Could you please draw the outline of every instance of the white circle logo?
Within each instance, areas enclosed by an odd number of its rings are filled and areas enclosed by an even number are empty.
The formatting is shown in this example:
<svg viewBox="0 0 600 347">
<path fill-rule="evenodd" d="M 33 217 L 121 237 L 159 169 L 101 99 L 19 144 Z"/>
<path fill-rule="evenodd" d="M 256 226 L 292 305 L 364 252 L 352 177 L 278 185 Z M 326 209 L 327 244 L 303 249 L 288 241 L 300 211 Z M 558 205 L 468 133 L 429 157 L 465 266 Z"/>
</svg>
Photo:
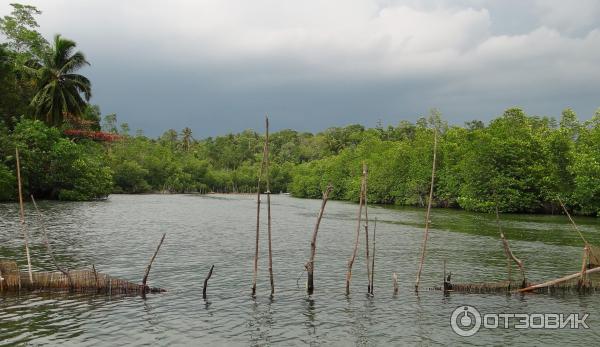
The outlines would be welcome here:
<svg viewBox="0 0 600 347">
<path fill-rule="evenodd" d="M 465 305 L 457 307 L 453 312 L 451 316 L 451 326 L 454 332 L 459 335 L 465 337 L 472 336 L 478 332 L 480 328 L 482 323 L 482 319 L 480 314 L 478 310 L 474 307 Z"/>
</svg>

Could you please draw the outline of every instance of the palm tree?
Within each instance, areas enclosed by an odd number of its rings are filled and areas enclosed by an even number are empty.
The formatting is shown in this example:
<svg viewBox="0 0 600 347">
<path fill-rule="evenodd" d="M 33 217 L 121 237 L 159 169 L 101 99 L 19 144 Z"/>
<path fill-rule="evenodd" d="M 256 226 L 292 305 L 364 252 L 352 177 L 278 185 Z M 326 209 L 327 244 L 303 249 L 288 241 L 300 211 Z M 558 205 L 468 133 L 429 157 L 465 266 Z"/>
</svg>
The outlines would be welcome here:
<svg viewBox="0 0 600 347">
<path fill-rule="evenodd" d="M 56 35 L 54 39 L 53 46 L 42 55 L 39 68 L 33 71 L 37 80 L 38 90 L 31 102 L 35 110 L 35 116 L 41 118 L 51 125 L 60 125 L 63 121 L 65 116 L 80 117 L 84 112 L 91 95 L 91 84 L 87 77 L 74 73 L 85 65 L 89 65 L 83 53 L 79 51 L 74 52 L 76 46 L 75 42 Z"/>
<path fill-rule="evenodd" d="M 188 127 L 187 127 L 182 130 L 182 141 L 183 147 L 185 151 L 189 151 L 192 139 L 193 139 L 192 134 L 192 130 Z"/>
</svg>

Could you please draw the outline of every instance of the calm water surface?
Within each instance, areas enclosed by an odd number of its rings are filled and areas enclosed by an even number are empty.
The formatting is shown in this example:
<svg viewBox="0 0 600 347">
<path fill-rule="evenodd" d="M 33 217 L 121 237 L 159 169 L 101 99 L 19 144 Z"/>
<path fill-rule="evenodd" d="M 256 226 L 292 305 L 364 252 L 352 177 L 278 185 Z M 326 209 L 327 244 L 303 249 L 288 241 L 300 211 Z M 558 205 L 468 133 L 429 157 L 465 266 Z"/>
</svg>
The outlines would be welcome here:
<svg viewBox="0 0 600 347">
<path fill-rule="evenodd" d="M 71 269 L 95 266 L 99 271 L 140 283 L 145 268 L 163 232 L 168 234 L 150 274 L 150 285 L 167 288 L 169 292 L 147 298 L 44 294 L 0 295 L 0 345 L 46 344 L 110 346 L 123 345 L 422 345 L 449 344 L 484 345 L 597 344 L 600 337 L 600 302 L 598 296 L 564 296 L 532 295 L 524 296 L 444 294 L 425 290 L 417 296 L 412 292 L 423 229 L 424 210 L 370 207 L 370 217 L 378 219 L 374 298 L 366 296 L 366 268 L 362 233 L 359 257 L 355 263 L 350 297 L 344 296 L 346 263 L 353 249 L 357 204 L 329 201 L 318 237 L 315 276 L 315 295 L 305 295 L 305 275 L 296 283 L 309 254 L 309 243 L 320 202 L 273 195 L 273 236 L 276 295 L 271 300 L 266 262 L 266 232 L 262 235 L 258 295 L 254 300 L 250 295 L 255 231 L 255 200 L 250 195 L 113 195 L 107 201 L 79 203 L 41 202 L 41 206 L 54 250 L 60 262 Z M 422 288 L 438 286 L 442 280 L 443 262 L 445 258 L 455 281 L 493 281 L 506 279 L 506 262 L 492 216 L 449 210 L 435 210 Z M 513 215 L 503 217 L 503 223 L 514 252 L 525 262 L 530 280 L 538 281 L 576 272 L 580 265 L 582 247 L 577 235 L 571 231 L 564 217 Z M 452 311 L 462 304 L 473 305 L 483 312 L 552 313 L 588 312 L 590 329 L 550 331 L 545 330 L 483 329 L 474 337 L 464 338 L 453 333 L 449 325 Z M 18 212 L 16 204 L 0 204 L 0 258 L 16 259 L 24 270 L 26 262 L 18 226 Z M 27 205 L 35 270 L 52 270 L 32 208 Z M 590 218 L 579 218 L 580 226 L 593 243 L 600 244 L 600 221 Z M 216 267 L 208 289 L 208 303 L 202 300 L 202 282 L 212 263 Z M 391 272 L 399 273 L 400 295 L 392 296 Z"/>
</svg>

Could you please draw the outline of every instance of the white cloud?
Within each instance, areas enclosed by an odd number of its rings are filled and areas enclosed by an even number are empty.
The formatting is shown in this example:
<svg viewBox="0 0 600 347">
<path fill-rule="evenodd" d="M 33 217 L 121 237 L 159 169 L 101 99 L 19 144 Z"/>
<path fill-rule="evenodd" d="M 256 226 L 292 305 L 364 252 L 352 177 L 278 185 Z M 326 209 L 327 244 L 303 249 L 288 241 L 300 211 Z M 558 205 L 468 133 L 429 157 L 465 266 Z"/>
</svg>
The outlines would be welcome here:
<svg viewBox="0 0 600 347">
<path fill-rule="evenodd" d="M 576 0 L 572 1 L 558 0 L 535 0 L 535 7 L 540 17 L 540 24 L 552 27 L 570 34 L 576 33 L 582 30 L 588 30 L 591 28 L 598 28 L 600 17 L 600 1 L 596 0 Z"/>
</svg>

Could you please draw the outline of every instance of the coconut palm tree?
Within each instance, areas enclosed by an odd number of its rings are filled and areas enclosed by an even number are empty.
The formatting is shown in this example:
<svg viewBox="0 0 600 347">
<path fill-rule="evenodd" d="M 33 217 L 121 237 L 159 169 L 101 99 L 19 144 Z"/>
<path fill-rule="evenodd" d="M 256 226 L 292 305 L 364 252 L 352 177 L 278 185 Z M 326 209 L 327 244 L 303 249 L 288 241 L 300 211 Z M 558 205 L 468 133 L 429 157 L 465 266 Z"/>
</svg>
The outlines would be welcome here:
<svg viewBox="0 0 600 347">
<path fill-rule="evenodd" d="M 41 118 L 51 125 L 60 125 L 63 121 L 65 116 L 80 117 L 83 113 L 91 96 L 91 83 L 87 78 L 74 72 L 89 64 L 81 51 L 75 51 L 76 42 L 63 38 L 59 35 L 55 35 L 53 45 L 43 54 L 39 67 L 33 71 L 37 81 L 38 90 L 30 103 L 34 108 L 36 117 Z"/>
<path fill-rule="evenodd" d="M 183 148 L 186 152 L 189 151 L 191 143 L 191 142 L 193 139 L 192 135 L 192 131 L 189 127 L 185 127 L 182 131 L 182 144 Z"/>
</svg>

